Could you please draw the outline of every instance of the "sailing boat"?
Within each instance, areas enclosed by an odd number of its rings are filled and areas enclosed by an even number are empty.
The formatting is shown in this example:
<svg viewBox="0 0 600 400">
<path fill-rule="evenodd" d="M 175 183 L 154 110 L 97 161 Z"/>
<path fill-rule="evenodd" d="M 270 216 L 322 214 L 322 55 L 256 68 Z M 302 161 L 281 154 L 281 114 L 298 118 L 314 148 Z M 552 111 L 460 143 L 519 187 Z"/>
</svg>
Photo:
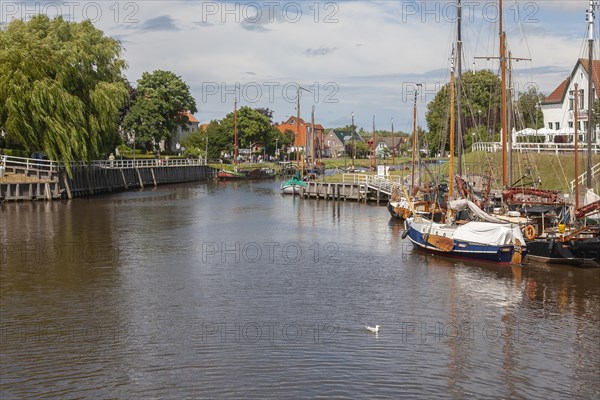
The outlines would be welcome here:
<svg viewBox="0 0 600 400">
<path fill-rule="evenodd" d="M 404 236 L 408 236 L 414 247 L 418 250 L 442 256 L 503 264 L 509 264 L 513 261 L 516 245 L 520 246 L 525 241 L 519 227 L 497 219 L 480 210 L 476 205 L 468 200 L 464 200 L 457 202 L 449 202 L 448 209 L 453 210 L 458 210 L 460 206 L 467 206 L 479 217 L 485 221 L 468 221 L 461 224 L 452 223 L 452 212 L 451 210 L 445 224 L 437 223 L 430 219 L 417 215 L 407 218 L 405 222 L 406 230 Z M 450 157 L 449 180 L 449 200 L 453 195 L 454 137 L 454 51 L 451 58 L 450 78 Z M 460 28 L 461 4 L 458 0 L 458 27 L 460 39 Z M 458 56 L 460 59 L 460 42 L 458 48 Z"/>
<path fill-rule="evenodd" d="M 540 235 L 536 235 L 535 228 L 531 225 L 527 227 L 531 233 L 528 237 L 527 245 L 530 253 L 530 259 L 542 262 L 554 264 L 585 265 L 587 260 L 594 260 L 600 264 L 600 240 L 597 228 L 585 225 L 578 229 L 574 226 L 569 228 L 564 225 L 568 222 L 572 222 L 570 216 L 561 218 L 552 218 L 559 223 L 556 227 L 546 229 L 544 222 L 548 220 L 544 214 L 549 211 L 554 216 L 554 210 L 541 210 L 541 221 L 538 225 Z M 600 201 L 591 202 L 586 198 L 587 206 L 579 207 L 578 145 L 579 137 L 579 93 L 578 84 L 575 82 L 573 94 L 574 110 L 573 114 L 575 171 L 574 207 L 576 219 L 583 218 L 591 213 L 597 212 L 600 208 Z M 594 1 L 590 1 L 589 9 L 587 14 L 588 26 L 588 42 L 589 46 L 588 61 L 588 121 L 592 121 L 593 83 Z M 591 164 L 591 131 L 594 124 L 588 123 L 588 193 L 592 193 L 590 176 Z M 564 205 L 562 215 L 568 214 Z"/>
<path fill-rule="evenodd" d="M 238 152 L 237 129 L 237 96 L 234 100 L 234 144 L 233 157 L 234 167 L 233 171 L 224 169 L 218 172 L 217 176 L 221 180 L 234 180 L 245 179 L 247 178 L 246 174 L 238 171 Z"/>
</svg>

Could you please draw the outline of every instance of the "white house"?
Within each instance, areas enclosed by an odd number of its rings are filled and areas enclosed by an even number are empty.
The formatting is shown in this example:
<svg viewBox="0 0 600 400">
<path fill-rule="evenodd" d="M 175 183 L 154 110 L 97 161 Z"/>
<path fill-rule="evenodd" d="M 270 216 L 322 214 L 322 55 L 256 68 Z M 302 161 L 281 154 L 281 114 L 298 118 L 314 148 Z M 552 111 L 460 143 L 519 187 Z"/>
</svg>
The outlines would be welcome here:
<svg viewBox="0 0 600 400">
<path fill-rule="evenodd" d="M 578 110 L 578 128 L 580 141 L 585 141 L 588 124 L 587 110 L 590 106 L 588 103 L 588 83 L 590 75 L 588 59 L 579 59 L 576 64 L 571 74 L 562 82 L 558 86 L 541 104 L 543 114 L 546 128 L 552 131 L 558 131 L 558 135 L 553 136 L 556 142 L 558 140 L 557 136 L 562 136 L 562 140 L 568 143 L 573 142 L 574 126 L 574 115 L 577 110 L 574 110 L 575 96 L 577 94 Z M 594 95 L 594 99 L 600 98 L 600 60 L 593 60 L 592 67 L 592 78 Z M 600 144 L 600 137 L 597 127 L 593 133 L 592 142 Z M 578 93 L 575 93 L 575 84 L 578 84 Z"/>
</svg>

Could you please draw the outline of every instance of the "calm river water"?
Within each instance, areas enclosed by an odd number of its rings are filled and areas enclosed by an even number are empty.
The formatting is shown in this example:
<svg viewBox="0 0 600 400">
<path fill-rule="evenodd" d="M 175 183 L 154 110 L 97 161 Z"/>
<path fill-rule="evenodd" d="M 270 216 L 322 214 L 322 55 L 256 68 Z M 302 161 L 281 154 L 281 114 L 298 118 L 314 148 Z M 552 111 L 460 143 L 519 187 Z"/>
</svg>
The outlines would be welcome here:
<svg viewBox="0 0 600 400">
<path fill-rule="evenodd" d="M 306 200 L 281 196 L 276 181 L 253 183 L 192 183 L 84 199 L 0 205 L 2 250 L 0 268 L 0 398 L 304 398 L 308 397 L 399 398 L 456 398 L 591 399 L 600 397 L 600 270 L 532 265 L 511 268 L 453 262 L 414 252 L 407 240 L 401 240 L 402 226 L 391 221 L 384 207 L 352 203 Z M 382 325 L 377 335 L 365 330 L 363 323 Z"/>
</svg>

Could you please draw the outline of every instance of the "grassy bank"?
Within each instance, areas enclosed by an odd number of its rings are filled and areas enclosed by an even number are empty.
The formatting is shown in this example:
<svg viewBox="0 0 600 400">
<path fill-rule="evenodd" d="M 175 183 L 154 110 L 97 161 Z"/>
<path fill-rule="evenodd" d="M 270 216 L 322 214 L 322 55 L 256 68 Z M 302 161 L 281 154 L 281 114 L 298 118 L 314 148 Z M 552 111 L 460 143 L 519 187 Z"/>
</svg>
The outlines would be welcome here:
<svg viewBox="0 0 600 400">
<path fill-rule="evenodd" d="M 534 153 L 514 153 L 512 162 L 513 168 L 513 183 L 525 175 L 529 168 L 532 172 L 532 177 L 525 177 L 522 182 L 528 183 L 533 179 L 541 179 L 541 187 L 547 189 L 559 190 L 567 193 L 570 189 L 570 182 L 575 178 L 575 159 L 574 154 Z M 488 175 L 491 171 L 491 175 L 501 182 L 502 168 L 501 153 L 473 152 L 465 154 L 464 161 L 464 165 L 468 173 L 469 172 Z M 579 175 L 585 171 L 586 161 L 584 156 L 580 154 L 579 159 Z M 600 155 L 593 155 L 592 160 L 592 166 L 600 161 Z M 594 186 L 598 187 L 600 177 L 597 177 Z"/>
</svg>

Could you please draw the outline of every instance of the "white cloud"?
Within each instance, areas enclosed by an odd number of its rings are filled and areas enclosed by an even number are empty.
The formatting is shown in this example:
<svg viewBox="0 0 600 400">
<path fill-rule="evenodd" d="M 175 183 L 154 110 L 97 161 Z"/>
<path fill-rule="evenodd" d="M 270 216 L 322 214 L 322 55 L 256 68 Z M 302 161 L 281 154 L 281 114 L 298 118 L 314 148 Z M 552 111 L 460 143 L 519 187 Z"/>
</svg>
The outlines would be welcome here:
<svg viewBox="0 0 600 400">
<path fill-rule="evenodd" d="M 129 68 L 127 75 L 133 82 L 145 71 L 164 69 L 180 74 L 190 86 L 197 101 L 200 121 L 220 118 L 232 109 L 233 96 L 203 95 L 202 89 L 215 84 L 221 89 L 232 89 L 236 82 L 249 94 L 257 84 L 263 91 L 260 101 L 247 105 L 274 108 L 276 120 L 295 113 L 292 87 L 288 89 L 287 101 L 282 89 L 284 85 L 297 82 L 314 91 L 302 97 L 302 110 L 310 110 L 318 87 L 319 93 L 316 103 L 317 115 L 324 124 L 346 119 L 354 110 L 359 125 L 369 126 L 372 113 L 385 125 L 393 115 L 397 127 L 409 126 L 412 103 L 412 91 L 416 82 L 424 83 L 427 93 L 419 103 L 420 123 L 424 124 L 425 104 L 448 79 L 448 61 L 454 39 L 454 2 L 444 0 L 439 2 L 359 1 L 320 3 L 316 14 L 313 2 L 303 3 L 302 16 L 295 21 L 297 9 L 284 3 L 270 10 L 267 3 L 259 2 L 261 15 L 244 3 L 225 3 L 170 1 L 119 3 L 101 2 L 102 16 L 94 23 L 108 34 L 122 39 Z M 532 58 L 532 62 L 518 63 L 515 79 L 536 82 L 544 92 L 549 92 L 566 76 L 581 53 L 585 36 L 585 12 L 588 2 L 584 0 L 517 2 L 521 17 L 533 17 L 528 23 L 515 24 L 514 2 L 505 1 L 509 48 L 515 57 Z M 498 27 L 483 14 L 483 1 L 479 8 L 472 8 L 472 19 L 467 13 L 464 24 L 464 71 L 473 68 L 473 56 L 498 55 Z M 483 61 L 477 60 L 474 67 L 498 69 L 498 60 Z M 269 94 L 268 82 L 276 82 L 280 85 Z M 411 3 L 423 8 L 416 11 L 407 8 Z M 156 29 L 144 29 L 154 25 Z"/>
</svg>

